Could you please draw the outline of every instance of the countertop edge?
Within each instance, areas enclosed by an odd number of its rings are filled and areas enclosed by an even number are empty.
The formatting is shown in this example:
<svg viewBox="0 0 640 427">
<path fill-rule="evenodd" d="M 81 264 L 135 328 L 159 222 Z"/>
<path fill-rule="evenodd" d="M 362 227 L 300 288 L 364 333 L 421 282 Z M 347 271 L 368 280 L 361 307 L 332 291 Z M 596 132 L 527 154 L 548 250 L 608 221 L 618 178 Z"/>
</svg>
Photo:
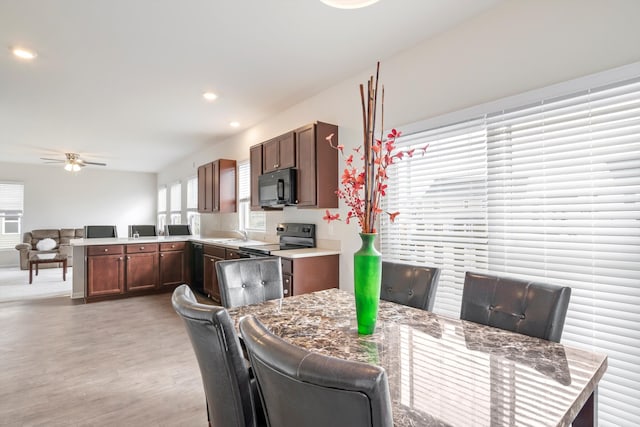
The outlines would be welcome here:
<svg viewBox="0 0 640 427">
<path fill-rule="evenodd" d="M 154 237 L 126 238 L 128 237 L 116 238 L 74 239 L 70 241 L 71 246 L 87 246 L 108 245 L 131 244 L 142 244 L 174 242 L 195 242 L 205 244 L 213 245 L 230 249 L 237 249 L 242 246 L 251 246 L 268 244 L 272 244 L 272 242 L 254 240 L 226 242 L 224 241 L 216 241 L 216 238 L 209 238 L 197 236 L 157 236 Z M 321 248 L 310 248 L 306 249 L 299 249 L 275 251 L 271 255 L 289 258 L 301 258 L 318 256 L 339 255 L 341 252 L 337 250 Z"/>
</svg>

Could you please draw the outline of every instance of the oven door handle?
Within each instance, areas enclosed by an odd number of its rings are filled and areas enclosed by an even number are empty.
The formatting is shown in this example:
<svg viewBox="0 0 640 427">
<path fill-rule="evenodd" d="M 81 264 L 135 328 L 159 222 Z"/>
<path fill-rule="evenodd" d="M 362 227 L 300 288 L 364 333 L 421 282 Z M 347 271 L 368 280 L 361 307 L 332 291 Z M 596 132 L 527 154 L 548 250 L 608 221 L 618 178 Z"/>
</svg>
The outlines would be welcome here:
<svg viewBox="0 0 640 427">
<path fill-rule="evenodd" d="M 264 254 L 246 251 L 240 250 L 237 251 L 237 252 L 240 258 L 253 258 L 266 257 L 270 256 L 268 254 Z"/>
</svg>

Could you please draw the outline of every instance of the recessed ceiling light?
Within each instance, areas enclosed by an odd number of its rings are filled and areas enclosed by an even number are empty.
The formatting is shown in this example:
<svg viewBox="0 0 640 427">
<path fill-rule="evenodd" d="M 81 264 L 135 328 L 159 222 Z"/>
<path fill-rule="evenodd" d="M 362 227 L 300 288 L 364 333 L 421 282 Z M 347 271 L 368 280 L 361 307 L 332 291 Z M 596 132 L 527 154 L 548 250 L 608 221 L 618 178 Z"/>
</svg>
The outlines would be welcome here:
<svg viewBox="0 0 640 427">
<path fill-rule="evenodd" d="M 233 127 L 239 127 L 240 125 L 240 123 L 236 121 L 232 121 L 231 123 L 230 121 L 230 126 Z"/>
<path fill-rule="evenodd" d="M 22 59 L 26 59 L 29 60 L 34 59 L 37 55 L 35 52 L 30 50 L 18 47 L 16 47 L 11 49 L 12 53 L 16 56 Z"/>
<path fill-rule="evenodd" d="M 204 98 L 208 101 L 212 101 L 216 99 L 217 99 L 218 96 L 215 93 L 211 92 L 205 92 L 203 95 Z"/>
<path fill-rule="evenodd" d="M 323 3 L 329 6 L 342 9 L 355 9 L 365 7 L 371 5 L 375 3 L 380 0 L 319 0 Z"/>
</svg>

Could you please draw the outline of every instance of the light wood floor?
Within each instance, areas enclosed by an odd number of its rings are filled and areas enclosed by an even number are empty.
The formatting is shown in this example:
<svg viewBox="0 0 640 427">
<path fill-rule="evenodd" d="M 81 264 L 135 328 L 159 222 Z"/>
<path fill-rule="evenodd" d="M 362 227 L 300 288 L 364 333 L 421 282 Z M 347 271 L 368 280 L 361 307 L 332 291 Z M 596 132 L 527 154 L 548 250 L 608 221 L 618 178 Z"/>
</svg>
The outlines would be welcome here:
<svg viewBox="0 0 640 427">
<path fill-rule="evenodd" d="M 171 293 L 89 304 L 75 304 L 66 297 L 32 301 L 0 303 L 0 426 L 207 426 L 204 394 L 197 362 L 183 324 L 170 305 Z"/>
</svg>

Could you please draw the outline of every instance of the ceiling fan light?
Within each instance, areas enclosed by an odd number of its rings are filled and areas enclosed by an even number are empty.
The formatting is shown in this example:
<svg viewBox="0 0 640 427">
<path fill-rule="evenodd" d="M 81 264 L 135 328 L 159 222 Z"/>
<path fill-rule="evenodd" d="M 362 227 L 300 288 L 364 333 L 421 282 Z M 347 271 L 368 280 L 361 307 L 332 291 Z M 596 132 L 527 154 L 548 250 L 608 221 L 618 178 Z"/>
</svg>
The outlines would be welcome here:
<svg viewBox="0 0 640 427">
<path fill-rule="evenodd" d="M 19 47 L 16 47 L 11 49 L 13 54 L 17 57 L 22 58 L 20 59 L 30 60 L 34 59 L 37 55 L 37 53 L 33 51 Z"/>
<path fill-rule="evenodd" d="M 319 0 L 323 3 L 329 6 L 342 9 L 353 9 L 362 8 L 374 4 L 380 0 Z"/>
<path fill-rule="evenodd" d="M 81 167 L 76 163 L 75 162 L 72 166 L 72 170 L 73 172 L 77 172 L 81 170 Z"/>
<path fill-rule="evenodd" d="M 65 170 L 71 172 L 73 170 L 73 166 L 71 162 L 67 162 L 64 167 Z"/>
</svg>

